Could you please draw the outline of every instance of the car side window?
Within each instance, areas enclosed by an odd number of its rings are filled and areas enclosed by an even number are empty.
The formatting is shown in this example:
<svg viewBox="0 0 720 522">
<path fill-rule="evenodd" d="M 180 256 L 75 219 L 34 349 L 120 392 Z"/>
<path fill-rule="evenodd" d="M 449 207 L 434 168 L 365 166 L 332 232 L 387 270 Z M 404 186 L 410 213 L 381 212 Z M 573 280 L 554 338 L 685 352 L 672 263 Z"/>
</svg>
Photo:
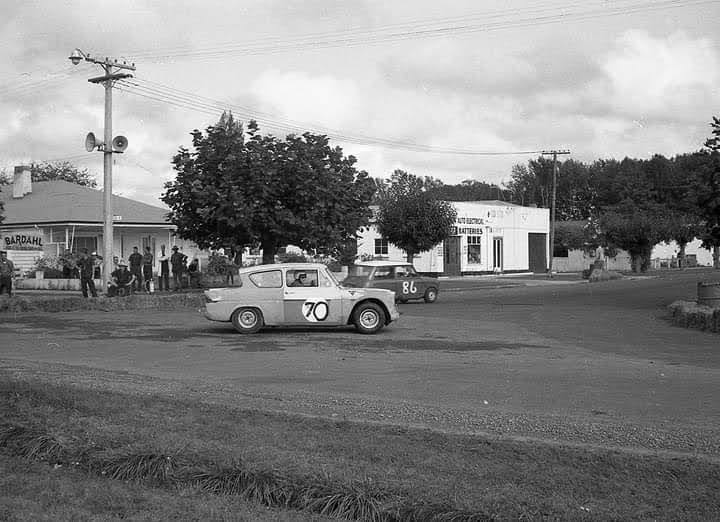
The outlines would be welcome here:
<svg viewBox="0 0 720 522">
<path fill-rule="evenodd" d="M 410 267 L 401 266 L 397 266 L 399 267 L 395 267 L 395 274 L 396 278 L 405 278 L 410 276 L 411 275 L 409 270 L 407 269 Z"/>
<path fill-rule="evenodd" d="M 318 287 L 318 270 L 311 270 L 301 269 L 299 270 L 287 270 L 286 275 L 286 286 L 291 287 Z"/>
<path fill-rule="evenodd" d="M 277 270 L 256 272 L 249 275 L 249 279 L 259 288 L 282 288 L 282 276 L 281 271 Z"/>
<path fill-rule="evenodd" d="M 392 271 L 392 267 L 377 267 L 374 273 L 373 279 L 377 280 L 388 279 L 392 279 L 393 277 Z"/>
</svg>

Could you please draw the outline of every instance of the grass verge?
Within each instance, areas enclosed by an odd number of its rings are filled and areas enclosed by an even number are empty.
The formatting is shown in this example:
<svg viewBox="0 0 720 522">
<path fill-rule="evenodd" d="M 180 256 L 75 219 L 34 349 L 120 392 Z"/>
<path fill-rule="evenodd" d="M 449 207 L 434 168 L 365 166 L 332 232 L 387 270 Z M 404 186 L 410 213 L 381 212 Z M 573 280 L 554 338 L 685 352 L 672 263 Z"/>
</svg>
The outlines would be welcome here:
<svg viewBox="0 0 720 522">
<path fill-rule="evenodd" d="M 67 488 L 80 476 L 85 480 L 121 481 L 177 495 L 182 492 L 239 499 L 259 505 L 356 520 L 518 520 L 527 519 L 592 520 L 720 520 L 720 464 L 706 460 L 648 455 L 444 434 L 423 430 L 328 421 L 230 408 L 164 398 L 93 391 L 71 386 L 19 381 L 4 376 L 0 381 L 0 449 L 6 458 L 20 458 L 67 471 Z"/>
<path fill-rule="evenodd" d="M 172 310 L 188 308 L 199 308 L 204 305 L 204 295 L 199 292 L 180 292 L 169 294 L 136 294 L 125 297 L 115 297 L 111 298 L 104 296 L 85 298 L 78 294 L 69 296 L 59 295 L 16 295 L 11 298 L 0 296 L 0 313 L 44 312 L 49 313 L 91 310 L 102 311 L 141 310 Z"/>
</svg>

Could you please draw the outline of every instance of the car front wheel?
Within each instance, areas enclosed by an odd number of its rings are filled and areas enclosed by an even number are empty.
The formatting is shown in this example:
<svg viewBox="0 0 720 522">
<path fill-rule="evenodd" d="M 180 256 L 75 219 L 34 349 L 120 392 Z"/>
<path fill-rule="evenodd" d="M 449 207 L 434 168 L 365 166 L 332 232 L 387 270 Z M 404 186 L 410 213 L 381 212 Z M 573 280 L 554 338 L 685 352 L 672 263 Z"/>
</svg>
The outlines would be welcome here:
<svg viewBox="0 0 720 522">
<path fill-rule="evenodd" d="M 427 303 L 433 303 L 436 301 L 438 293 L 436 288 L 431 287 L 426 290 L 426 291 L 424 295 L 424 301 Z"/>
<path fill-rule="evenodd" d="M 381 307 L 374 303 L 368 302 L 359 305 L 355 310 L 353 316 L 353 322 L 358 332 L 364 334 L 373 334 L 379 331 L 384 326 L 385 314 Z"/>
<path fill-rule="evenodd" d="M 231 321 L 236 330 L 241 333 L 250 334 L 258 332 L 263 327 L 263 319 L 261 313 L 256 308 L 241 308 L 234 311 L 231 317 Z"/>
</svg>

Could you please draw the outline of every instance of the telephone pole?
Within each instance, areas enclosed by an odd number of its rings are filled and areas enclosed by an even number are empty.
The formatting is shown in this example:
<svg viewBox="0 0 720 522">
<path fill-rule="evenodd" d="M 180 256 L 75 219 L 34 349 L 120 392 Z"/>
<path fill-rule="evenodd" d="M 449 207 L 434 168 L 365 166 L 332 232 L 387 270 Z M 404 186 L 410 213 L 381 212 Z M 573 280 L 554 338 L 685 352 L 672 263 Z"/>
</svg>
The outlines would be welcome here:
<svg viewBox="0 0 720 522">
<path fill-rule="evenodd" d="M 542 151 L 541 155 L 552 155 L 553 159 L 552 193 L 551 198 L 550 234 L 549 260 L 548 277 L 553 279 L 553 259 L 555 232 L 556 210 L 557 175 L 558 171 L 557 155 L 568 155 L 571 151 L 563 149 L 564 150 L 558 150 Z"/>
<path fill-rule="evenodd" d="M 113 139 L 112 132 L 112 86 L 115 81 L 125 78 L 132 77 L 133 74 L 117 72 L 122 69 L 134 71 L 136 69 L 134 63 L 120 62 L 116 59 L 107 57 L 101 58 L 96 58 L 76 48 L 69 57 L 74 66 L 84 60 L 101 66 L 106 74 L 102 76 L 88 79 L 89 83 L 103 84 L 105 89 L 104 139 L 102 143 L 95 144 L 89 150 L 95 146 L 104 153 L 103 200 L 103 282 L 105 286 L 113 270 L 113 225 L 112 190 L 112 161 L 113 148 L 112 143 Z"/>
</svg>

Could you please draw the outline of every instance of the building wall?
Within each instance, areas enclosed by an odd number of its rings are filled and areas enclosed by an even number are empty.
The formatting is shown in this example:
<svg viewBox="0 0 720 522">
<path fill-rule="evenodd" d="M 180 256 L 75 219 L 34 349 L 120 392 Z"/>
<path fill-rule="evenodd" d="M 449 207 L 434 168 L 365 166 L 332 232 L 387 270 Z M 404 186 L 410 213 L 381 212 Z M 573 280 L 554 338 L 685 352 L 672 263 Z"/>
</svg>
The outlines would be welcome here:
<svg viewBox="0 0 720 522">
<path fill-rule="evenodd" d="M 549 209 L 526 207 L 479 202 L 452 202 L 458 214 L 453 234 L 459 238 L 460 272 L 464 274 L 493 272 L 493 238 L 502 238 L 503 258 L 503 271 L 526 271 L 529 267 L 529 243 L 528 234 L 533 233 L 549 234 Z M 367 229 L 360 231 L 358 243 L 358 256 L 363 257 L 380 257 L 394 261 L 406 261 L 405 252 L 390 243 L 387 255 L 375 256 L 375 240 L 381 237 L 373 224 Z M 441 274 L 446 272 L 445 254 L 446 244 L 441 243 L 429 251 L 415 256 L 413 263 L 418 272 Z M 479 238 L 480 250 L 479 258 L 474 262 L 468 258 L 469 246 L 468 237 Z"/>
</svg>

